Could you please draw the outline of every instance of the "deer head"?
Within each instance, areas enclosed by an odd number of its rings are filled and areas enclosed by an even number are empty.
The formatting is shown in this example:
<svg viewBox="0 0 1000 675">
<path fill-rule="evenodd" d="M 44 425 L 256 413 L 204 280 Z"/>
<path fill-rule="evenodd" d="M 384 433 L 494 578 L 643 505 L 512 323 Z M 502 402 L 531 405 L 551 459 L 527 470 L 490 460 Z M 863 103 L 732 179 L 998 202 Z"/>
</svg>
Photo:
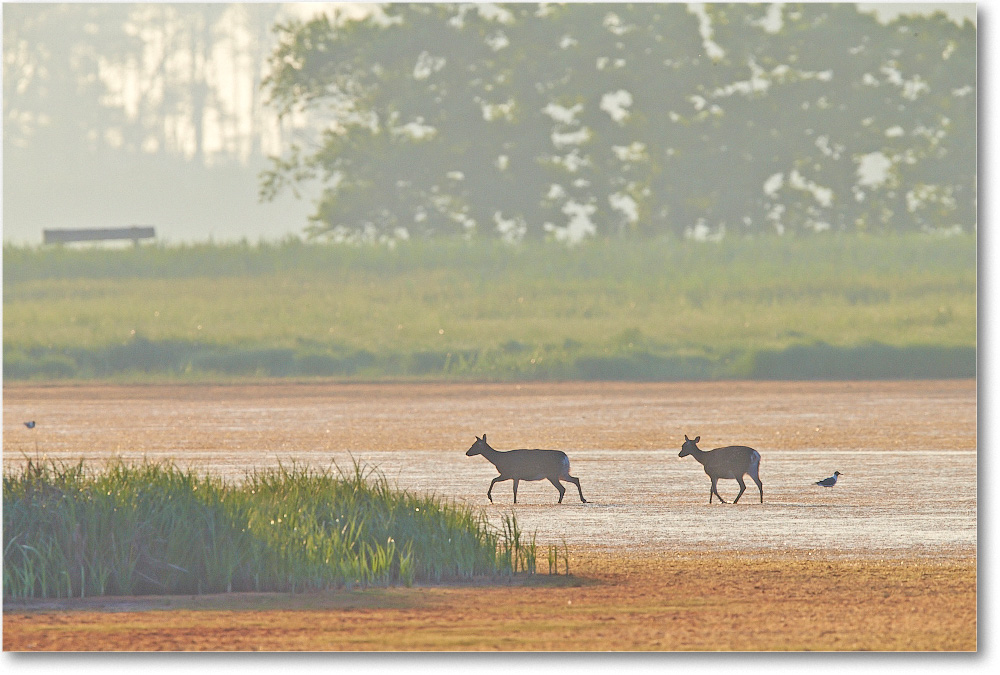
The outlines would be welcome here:
<svg viewBox="0 0 1000 675">
<path fill-rule="evenodd" d="M 699 450 L 696 444 L 700 441 L 700 435 L 693 439 L 689 439 L 685 433 L 685 441 L 678 456 L 683 457 L 690 455 Z"/>
<path fill-rule="evenodd" d="M 482 437 L 476 436 L 476 441 L 469 449 L 466 453 L 467 456 L 471 456 L 483 454 L 484 449 L 491 449 L 486 440 L 486 434 L 484 433 Z"/>
</svg>

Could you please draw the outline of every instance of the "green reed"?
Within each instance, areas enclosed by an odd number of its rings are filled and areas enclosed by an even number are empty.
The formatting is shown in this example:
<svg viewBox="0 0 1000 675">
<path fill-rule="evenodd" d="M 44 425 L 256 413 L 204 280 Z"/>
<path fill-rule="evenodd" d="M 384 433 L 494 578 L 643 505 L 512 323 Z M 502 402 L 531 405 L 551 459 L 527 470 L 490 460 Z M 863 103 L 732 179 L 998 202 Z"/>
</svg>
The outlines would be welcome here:
<svg viewBox="0 0 1000 675">
<path fill-rule="evenodd" d="M 382 473 L 356 463 L 350 470 L 318 470 L 294 465 L 250 472 L 238 485 L 179 469 L 171 464 L 113 462 L 93 472 L 82 464 L 67 465 L 29 459 L 21 470 L 3 476 L 3 597 L 83 597 L 92 595 L 202 593 L 245 591 L 300 591 L 333 587 L 380 586 L 466 579 L 535 571 L 535 537 L 527 544 L 513 514 L 505 519 L 502 530 L 490 526 L 482 513 L 432 497 L 420 496 L 391 488 Z"/>
<path fill-rule="evenodd" d="M 547 551 L 548 575 L 558 575 L 560 562 L 563 562 L 564 574 L 568 576 L 570 574 L 569 569 L 568 547 L 564 539 L 561 547 L 556 544 L 548 544 Z"/>
</svg>

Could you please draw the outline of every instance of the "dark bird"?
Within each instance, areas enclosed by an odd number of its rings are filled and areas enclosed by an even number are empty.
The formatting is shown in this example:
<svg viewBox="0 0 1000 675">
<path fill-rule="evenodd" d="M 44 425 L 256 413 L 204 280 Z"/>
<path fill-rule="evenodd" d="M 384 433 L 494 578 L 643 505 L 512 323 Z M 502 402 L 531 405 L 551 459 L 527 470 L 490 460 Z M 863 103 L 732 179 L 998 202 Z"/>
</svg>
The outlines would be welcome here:
<svg viewBox="0 0 1000 675">
<path fill-rule="evenodd" d="M 35 421 L 31 420 L 33 421 L 24 422 L 24 425 L 29 429 L 34 429 L 36 425 Z"/>
<path fill-rule="evenodd" d="M 815 482 L 815 484 L 820 486 L 827 487 L 832 487 L 837 483 L 838 477 L 842 474 L 836 470 L 832 476 Z"/>
</svg>

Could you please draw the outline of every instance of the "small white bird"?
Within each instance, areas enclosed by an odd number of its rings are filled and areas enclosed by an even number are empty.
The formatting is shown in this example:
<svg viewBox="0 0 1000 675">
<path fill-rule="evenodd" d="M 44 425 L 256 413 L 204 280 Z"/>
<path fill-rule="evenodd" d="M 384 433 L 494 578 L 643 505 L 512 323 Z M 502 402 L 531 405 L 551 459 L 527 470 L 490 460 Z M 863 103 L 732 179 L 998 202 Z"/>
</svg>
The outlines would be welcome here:
<svg viewBox="0 0 1000 675">
<path fill-rule="evenodd" d="M 835 485 L 842 472 L 836 471 L 832 476 L 815 482 L 815 485 L 826 487 L 831 487 Z"/>
</svg>

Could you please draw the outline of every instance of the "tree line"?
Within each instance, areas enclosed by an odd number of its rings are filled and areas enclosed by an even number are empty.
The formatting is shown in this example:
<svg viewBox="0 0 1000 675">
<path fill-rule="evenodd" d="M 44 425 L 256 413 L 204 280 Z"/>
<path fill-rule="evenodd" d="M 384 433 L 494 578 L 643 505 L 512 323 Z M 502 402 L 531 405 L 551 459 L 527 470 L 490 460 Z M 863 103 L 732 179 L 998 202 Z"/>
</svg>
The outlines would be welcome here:
<svg viewBox="0 0 1000 675">
<path fill-rule="evenodd" d="M 318 195 L 306 231 L 309 236 L 352 241 L 442 235 L 493 237 L 510 240 L 677 235 L 703 238 L 773 232 L 974 230 L 976 226 L 976 27 L 937 14 L 882 24 L 850 4 L 708 5 L 693 10 L 682 4 L 391 4 L 378 6 L 360 21 L 330 13 L 290 20 L 280 5 L 72 4 L 4 6 L 4 150 L 11 213 L 27 219 L 59 191 L 65 201 L 76 183 L 83 193 L 142 170 L 156 173 L 152 182 L 195 194 L 205 181 L 216 182 L 219 200 L 238 200 L 239 184 L 257 183 L 264 202 L 288 193 Z M 227 170 L 225 184 L 204 167 Z M 127 199 L 124 187 L 104 201 Z M 142 195 L 136 212 L 151 203 Z"/>
<path fill-rule="evenodd" d="M 288 144 L 261 178 L 264 198 L 311 182 L 322 187 L 309 230 L 313 235 L 343 240 L 453 234 L 519 239 L 673 235 L 703 237 L 774 232 L 972 230 L 976 227 L 976 29 L 968 21 L 960 27 L 940 14 L 882 24 L 850 4 L 706 5 L 700 13 L 681 4 L 584 4 L 556 5 L 392 4 L 365 20 L 341 24 L 324 17 L 282 24 L 264 88 L 281 116 L 308 115 L 315 122 L 306 134 Z"/>
</svg>

